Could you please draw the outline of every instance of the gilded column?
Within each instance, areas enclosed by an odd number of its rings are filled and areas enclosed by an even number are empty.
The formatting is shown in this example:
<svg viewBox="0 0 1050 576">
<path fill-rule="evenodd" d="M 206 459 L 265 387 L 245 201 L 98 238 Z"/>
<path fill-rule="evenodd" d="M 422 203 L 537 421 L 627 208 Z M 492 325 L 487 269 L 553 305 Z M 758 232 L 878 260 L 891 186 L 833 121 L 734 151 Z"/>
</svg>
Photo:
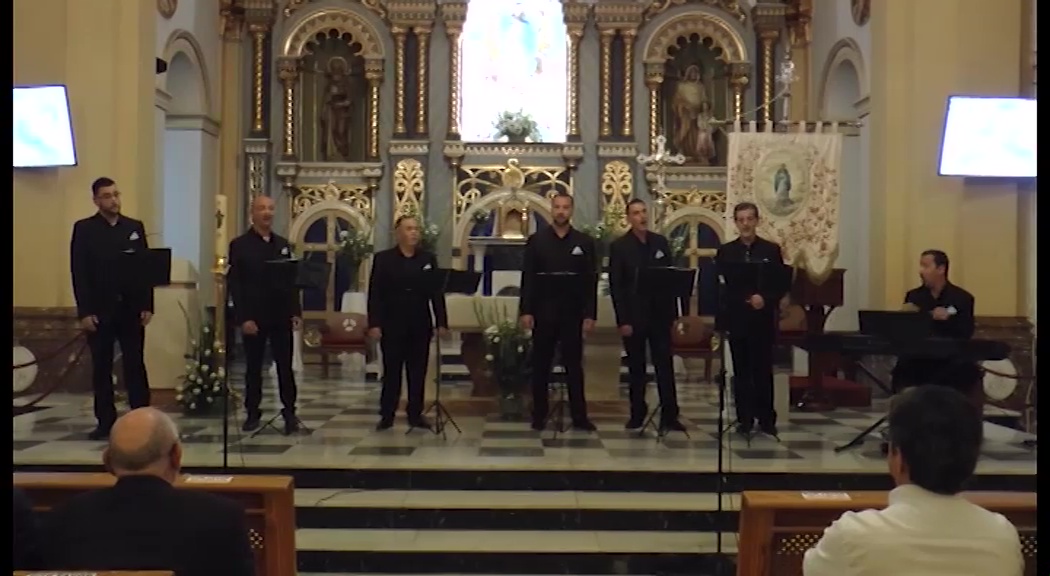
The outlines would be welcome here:
<svg viewBox="0 0 1050 576">
<path fill-rule="evenodd" d="M 252 117 L 251 132 L 255 134 L 263 133 L 266 128 L 264 105 L 265 84 L 264 79 L 266 37 L 270 26 L 260 23 L 250 23 L 249 30 L 252 40 Z"/>
<path fill-rule="evenodd" d="M 811 72 L 811 34 L 812 0 L 802 0 L 798 8 L 789 14 L 787 20 L 788 43 L 791 56 L 791 60 L 794 65 L 794 82 L 790 85 L 791 105 L 788 119 L 795 122 L 807 120 L 811 116 L 817 116 L 809 88 Z"/>
<path fill-rule="evenodd" d="M 580 139 L 579 120 L 579 79 L 580 75 L 579 54 L 579 48 L 584 32 L 582 23 L 567 23 L 569 40 L 568 85 L 567 104 L 569 119 L 568 117 L 567 139 Z"/>
<path fill-rule="evenodd" d="M 730 83 L 732 94 L 732 112 L 734 121 L 743 121 L 744 105 L 744 96 L 746 88 L 749 83 L 749 76 L 751 69 L 751 64 L 744 62 L 735 62 L 730 64 Z"/>
<path fill-rule="evenodd" d="M 637 33 L 635 29 L 625 29 L 620 31 L 623 39 L 624 51 L 623 109 L 623 120 L 621 130 L 621 136 L 629 137 L 633 135 L 633 82 L 634 60 L 634 43 Z"/>
<path fill-rule="evenodd" d="M 607 28 L 600 31 L 600 74 L 601 78 L 600 113 L 600 133 L 602 137 L 612 136 L 611 109 L 611 73 L 612 43 L 617 31 L 613 29 Z"/>
<path fill-rule="evenodd" d="M 760 32 L 762 73 L 762 104 L 761 117 L 763 122 L 770 122 L 773 117 L 773 102 L 775 81 L 774 64 L 774 47 L 780 33 L 775 30 L 765 30 Z"/>
<path fill-rule="evenodd" d="M 366 61 L 366 77 L 369 87 L 368 122 L 369 126 L 368 149 L 368 156 L 370 160 L 378 160 L 380 147 L 380 90 L 383 78 L 382 60 L 374 61 Z"/>
<path fill-rule="evenodd" d="M 394 131 L 397 136 L 405 135 L 407 131 L 405 116 L 406 105 L 405 92 L 405 43 L 407 30 L 403 27 L 395 25 L 390 29 L 394 40 L 395 56 L 395 124 Z"/>
<path fill-rule="evenodd" d="M 245 67 L 243 35 L 244 27 L 243 15 L 232 9 L 230 5 L 224 3 L 220 11 L 222 36 L 222 67 L 223 73 L 220 80 L 221 123 L 219 141 L 219 181 L 217 190 L 233 200 L 233 206 L 238 207 L 246 205 L 246 200 L 239 187 L 239 161 L 243 125 L 246 120 L 244 116 L 243 86 Z M 225 218 L 222 225 L 230 238 L 234 231 L 240 229 L 243 223 L 240 219 L 243 211 L 237 209 L 229 210 L 231 217 Z"/>
<path fill-rule="evenodd" d="M 448 120 L 447 139 L 452 140 L 460 139 L 461 85 L 461 55 L 460 36 L 462 32 L 462 27 L 460 23 L 446 22 L 446 33 L 449 44 L 449 59 L 450 75 L 448 109 Z"/>
<path fill-rule="evenodd" d="M 428 120 L 427 116 L 428 106 L 429 74 L 429 45 L 431 30 L 430 26 L 416 26 L 414 30 L 417 40 L 417 83 L 418 87 L 416 121 L 415 134 L 425 136 L 428 132 Z"/>
<path fill-rule="evenodd" d="M 292 57 L 283 57 L 278 60 L 277 66 L 278 70 L 278 77 L 282 85 L 283 97 L 283 144 L 282 159 L 287 160 L 293 160 L 296 156 L 296 147 L 295 134 L 296 130 L 295 119 L 296 89 L 299 72 L 299 59 Z"/>
</svg>

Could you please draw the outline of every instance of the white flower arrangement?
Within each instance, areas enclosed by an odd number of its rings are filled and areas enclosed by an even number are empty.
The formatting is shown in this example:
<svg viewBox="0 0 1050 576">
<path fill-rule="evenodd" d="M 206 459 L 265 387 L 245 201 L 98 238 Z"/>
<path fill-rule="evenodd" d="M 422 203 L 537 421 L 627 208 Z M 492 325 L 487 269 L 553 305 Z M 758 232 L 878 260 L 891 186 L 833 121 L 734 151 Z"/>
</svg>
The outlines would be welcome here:
<svg viewBox="0 0 1050 576">
<path fill-rule="evenodd" d="M 199 339 L 191 341 L 191 352 L 185 356 L 187 361 L 184 374 L 176 389 L 176 400 L 185 412 L 193 414 L 206 413 L 219 405 L 226 376 L 225 368 L 218 363 L 221 344 L 211 325 L 205 323 L 200 330 Z"/>
<path fill-rule="evenodd" d="M 506 111 L 500 114 L 494 122 L 495 138 L 505 138 L 509 141 L 517 141 L 538 143 L 542 141 L 538 124 L 531 116 L 521 110 L 515 112 Z"/>
<path fill-rule="evenodd" d="M 487 371 L 499 388 L 501 394 L 505 399 L 517 396 L 523 392 L 531 371 L 532 331 L 521 327 L 516 318 L 508 314 L 505 309 L 486 313 L 479 299 L 474 302 L 475 313 L 480 325 L 487 326 L 483 332 L 486 350 L 485 358 Z"/>
</svg>

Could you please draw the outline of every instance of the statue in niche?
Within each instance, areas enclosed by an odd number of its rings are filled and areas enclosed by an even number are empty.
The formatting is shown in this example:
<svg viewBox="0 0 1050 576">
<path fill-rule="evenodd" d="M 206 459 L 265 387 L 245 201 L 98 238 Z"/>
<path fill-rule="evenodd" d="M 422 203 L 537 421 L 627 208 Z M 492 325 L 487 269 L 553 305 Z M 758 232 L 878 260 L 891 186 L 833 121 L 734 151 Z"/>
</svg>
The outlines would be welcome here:
<svg viewBox="0 0 1050 576">
<path fill-rule="evenodd" d="M 702 39 L 695 34 L 688 38 L 682 37 L 668 51 L 662 97 L 663 119 L 663 133 L 668 135 L 673 151 L 685 156 L 688 163 L 702 166 L 725 165 L 725 135 L 712 122 L 726 117 L 728 101 L 728 81 L 725 64 L 720 58 L 721 50 L 714 47 L 710 39 Z"/>
<path fill-rule="evenodd" d="M 351 83 L 348 63 L 344 58 L 337 56 L 329 59 L 326 74 L 325 98 L 319 119 L 321 131 L 321 155 L 324 161 L 349 161 L 351 156 L 350 151 L 350 129 L 352 124 L 353 106 Z"/>
<path fill-rule="evenodd" d="M 509 239 L 521 239 L 525 238 L 525 232 L 522 228 L 526 218 L 525 213 L 514 208 L 506 211 L 502 222 L 501 237 Z"/>
<path fill-rule="evenodd" d="M 364 60 L 360 55 L 361 47 L 348 33 L 333 30 L 318 34 L 307 44 L 303 64 L 301 94 L 302 118 L 315 120 L 301 123 L 302 160 L 318 162 L 360 162 L 365 160 L 367 155 L 368 113 L 368 85 L 364 75 Z"/>
</svg>

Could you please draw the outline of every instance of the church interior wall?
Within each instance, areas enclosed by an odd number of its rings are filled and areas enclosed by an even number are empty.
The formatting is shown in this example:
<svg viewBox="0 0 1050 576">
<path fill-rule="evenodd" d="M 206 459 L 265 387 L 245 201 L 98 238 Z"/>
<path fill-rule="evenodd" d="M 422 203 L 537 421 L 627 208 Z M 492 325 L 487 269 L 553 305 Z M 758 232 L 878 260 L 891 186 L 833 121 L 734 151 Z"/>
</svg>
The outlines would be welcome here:
<svg viewBox="0 0 1050 576">
<path fill-rule="evenodd" d="M 598 143 L 600 136 L 600 108 L 598 104 L 600 100 L 600 46 L 599 33 L 592 14 L 589 18 L 579 48 L 580 74 L 578 89 L 578 96 L 580 100 L 580 112 L 579 123 L 581 140 L 584 144 L 584 157 L 574 172 L 574 189 L 576 206 L 574 219 L 578 224 L 592 224 L 600 220 L 601 204 L 600 179 L 603 166 L 598 156 Z"/>
</svg>

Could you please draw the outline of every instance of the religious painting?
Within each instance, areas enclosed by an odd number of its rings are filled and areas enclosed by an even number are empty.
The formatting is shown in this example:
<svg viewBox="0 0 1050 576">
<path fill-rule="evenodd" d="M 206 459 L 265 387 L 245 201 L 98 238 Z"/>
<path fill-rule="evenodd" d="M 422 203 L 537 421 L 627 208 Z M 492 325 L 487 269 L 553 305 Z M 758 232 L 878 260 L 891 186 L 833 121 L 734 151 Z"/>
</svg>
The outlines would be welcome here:
<svg viewBox="0 0 1050 576">
<path fill-rule="evenodd" d="M 667 135 L 672 153 L 679 153 L 686 157 L 686 163 L 703 166 L 724 166 L 726 162 L 726 134 L 713 122 L 726 119 L 730 101 L 728 77 L 725 61 L 721 60 L 721 48 L 716 47 L 711 39 L 692 34 L 688 37 L 680 37 L 675 45 L 670 47 L 665 65 L 665 81 L 662 87 L 661 101 L 662 133 Z"/>
<path fill-rule="evenodd" d="M 501 114 L 521 112 L 531 117 L 538 125 L 541 140 L 545 142 L 561 142 L 565 140 L 567 112 L 567 34 L 560 0 L 471 0 L 462 37 L 461 86 L 462 107 L 461 122 L 461 136 L 465 141 L 490 142 L 497 138 L 494 124 Z"/>
<path fill-rule="evenodd" d="M 771 150 L 758 160 L 755 172 L 755 192 L 757 203 L 764 212 L 779 217 L 789 217 L 804 205 L 808 189 L 808 164 L 788 146 Z"/>
<path fill-rule="evenodd" d="M 364 59 L 360 56 L 361 46 L 348 34 L 333 30 L 327 33 L 320 33 L 307 45 L 303 65 L 301 97 L 301 115 L 302 160 L 317 162 L 360 162 L 366 160 L 368 125 L 368 85 L 364 72 Z"/>
</svg>

